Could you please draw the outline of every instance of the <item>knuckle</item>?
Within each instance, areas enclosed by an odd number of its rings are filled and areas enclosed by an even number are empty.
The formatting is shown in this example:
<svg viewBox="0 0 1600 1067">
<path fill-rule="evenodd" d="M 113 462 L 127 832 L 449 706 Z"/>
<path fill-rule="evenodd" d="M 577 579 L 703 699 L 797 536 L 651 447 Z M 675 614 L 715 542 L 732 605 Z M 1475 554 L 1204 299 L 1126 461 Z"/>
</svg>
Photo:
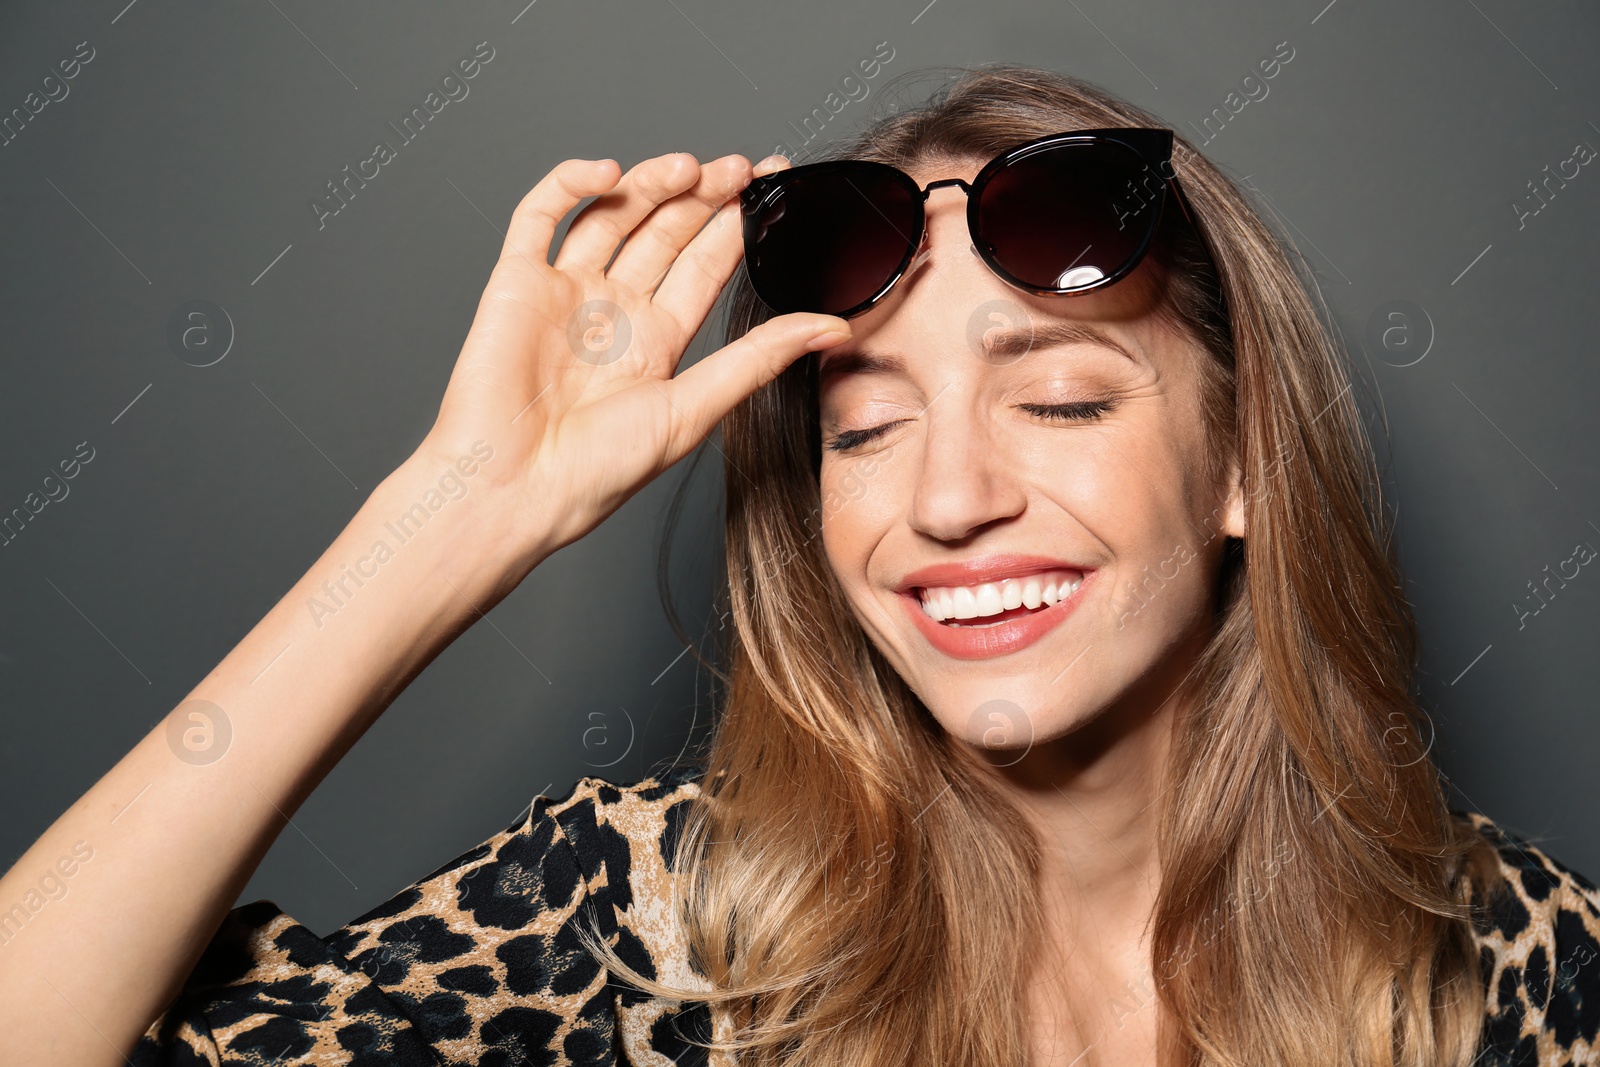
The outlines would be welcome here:
<svg viewBox="0 0 1600 1067">
<path fill-rule="evenodd" d="M 590 213 L 591 225 L 599 228 L 607 241 L 614 245 L 620 243 L 627 233 L 624 229 L 611 214 L 594 211 Z"/>
<path fill-rule="evenodd" d="M 770 320 L 751 332 L 750 341 L 760 354 L 766 369 L 768 378 L 774 378 L 781 373 L 788 363 L 788 345 L 784 344 L 786 331 L 783 323 Z"/>
<path fill-rule="evenodd" d="M 743 155 L 733 154 L 707 165 L 708 169 L 715 168 L 710 177 L 704 197 L 713 207 L 719 207 L 740 191 L 747 182 L 745 177 L 751 170 L 751 164 Z"/>
<path fill-rule="evenodd" d="M 660 415 L 654 430 L 657 438 L 665 443 L 666 452 L 670 457 L 685 454 L 693 448 L 695 443 L 694 429 L 688 419 L 674 410 L 670 410 Z"/>
<path fill-rule="evenodd" d="M 513 224 L 526 225 L 553 221 L 552 213 L 545 204 L 544 191 L 538 187 L 534 189 L 524 196 L 513 210 L 512 220 Z"/>
<path fill-rule="evenodd" d="M 591 161 L 578 158 L 567 158 L 551 169 L 544 179 L 531 188 L 520 200 L 513 212 L 513 222 L 558 222 L 560 216 L 551 208 L 550 201 L 558 196 L 572 198 L 580 198 L 587 194 L 585 178 L 589 175 Z"/>
<path fill-rule="evenodd" d="M 717 269 L 703 257 L 696 255 L 686 255 L 679 258 L 678 262 L 687 264 L 688 268 L 706 285 L 719 290 L 727 279 L 727 274 Z"/>
<path fill-rule="evenodd" d="M 698 182 L 701 172 L 699 162 L 691 153 L 679 152 L 656 157 L 645 161 L 636 168 L 636 183 L 641 192 L 653 199 L 660 200 L 689 188 Z"/>
<path fill-rule="evenodd" d="M 494 273 L 522 282 L 538 280 L 542 277 L 539 267 L 549 265 L 508 239 L 503 245 L 494 268 Z"/>
<path fill-rule="evenodd" d="M 666 253 L 669 259 L 681 263 L 685 257 L 680 256 L 678 248 L 668 236 L 654 229 L 647 229 L 641 232 L 658 252 Z"/>
<path fill-rule="evenodd" d="M 675 194 L 674 183 L 658 173 L 651 174 L 647 173 L 640 176 L 634 186 L 636 194 L 647 201 L 658 202 L 668 199 Z"/>
</svg>

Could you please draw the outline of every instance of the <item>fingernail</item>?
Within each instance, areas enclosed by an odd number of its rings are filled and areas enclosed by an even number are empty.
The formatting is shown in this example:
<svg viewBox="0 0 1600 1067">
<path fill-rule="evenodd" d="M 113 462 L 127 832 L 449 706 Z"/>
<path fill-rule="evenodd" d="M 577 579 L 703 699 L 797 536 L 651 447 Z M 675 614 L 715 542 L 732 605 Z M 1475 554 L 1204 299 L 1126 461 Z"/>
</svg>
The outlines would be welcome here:
<svg viewBox="0 0 1600 1067">
<path fill-rule="evenodd" d="M 840 330 L 836 328 L 828 328 L 827 330 L 814 336 L 809 343 L 813 349 L 830 347 L 849 339 L 851 335 L 848 331 Z"/>
</svg>

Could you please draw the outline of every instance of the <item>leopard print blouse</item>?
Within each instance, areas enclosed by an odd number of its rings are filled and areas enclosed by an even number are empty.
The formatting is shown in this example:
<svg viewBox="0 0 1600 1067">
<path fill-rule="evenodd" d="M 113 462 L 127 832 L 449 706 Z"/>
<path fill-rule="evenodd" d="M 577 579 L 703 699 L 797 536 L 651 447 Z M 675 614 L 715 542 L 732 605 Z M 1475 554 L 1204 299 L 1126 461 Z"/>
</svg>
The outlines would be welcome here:
<svg viewBox="0 0 1600 1067">
<path fill-rule="evenodd" d="M 332 934 L 321 938 L 266 901 L 231 911 L 173 1004 L 150 1026 L 131 1056 L 134 1066 L 348 1064 L 364 1067 L 467 1065 L 494 1067 L 729 1064 L 689 1040 L 728 1036 L 730 1023 L 701 1004 L 661 1002 L 607 975 L 572 933 L 591 917 L 632 968 L 681 988 L 706 989 L 705 978 L 691 967 L 665 904 L 678 834 L 700 780 L 690 767 L 626 786 L 584 777 L 565 798 L 538 797 L 516 823 Z M 1476 935 L 1488 988 L 1482 1053 L 1474 1067 L 1600 1065 L 1600 889 L 1481 815 L 1464 816 L 1494 844 L 1503 880 Z"/>
</svg>

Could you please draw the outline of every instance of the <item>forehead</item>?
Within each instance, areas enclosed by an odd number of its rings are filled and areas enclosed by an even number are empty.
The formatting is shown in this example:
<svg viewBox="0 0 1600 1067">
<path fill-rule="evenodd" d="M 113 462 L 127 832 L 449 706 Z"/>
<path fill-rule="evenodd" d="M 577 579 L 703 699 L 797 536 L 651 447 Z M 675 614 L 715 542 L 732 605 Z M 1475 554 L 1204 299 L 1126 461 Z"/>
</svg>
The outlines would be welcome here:
<svg viewBox="0 0 1600 1067">
<path fill-rule="evenodd" d="M 1136 366 L 1143 366 L 1149 360 L 1140 343 L 1124 340 L 1105 326 L 1083 319 L 1031 316 L 1018 323 L 986 332 L 982 339 L 983 359 L 996 365 L 1009 365 L 1032 351 L 1076 344 L 1097 345 Z M 905 374 L 908 369 L 905 359 L 891 347 L 876 347 L 865 339 L 822 351 L 818 372 L 819 382 L 824 385 L 839 377 L 855 374 Z"/>
<path fill-rule="evenodd" d="M 936 179 L 957 177 L 971 180 L 991 157 L 978 154 L 968 155 L 934 154 L 898 164 L 900 168 L 923 185 Z"/>
</svg>

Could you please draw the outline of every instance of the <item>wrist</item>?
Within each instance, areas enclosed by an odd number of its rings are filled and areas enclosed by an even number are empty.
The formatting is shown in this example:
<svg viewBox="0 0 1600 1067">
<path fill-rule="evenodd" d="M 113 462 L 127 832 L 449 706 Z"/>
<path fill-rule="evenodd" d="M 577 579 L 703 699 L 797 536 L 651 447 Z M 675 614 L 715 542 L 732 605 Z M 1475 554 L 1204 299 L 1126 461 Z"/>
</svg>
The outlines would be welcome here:
<svg viewBox="0 0 1600 1067">
<path fill-rule="evenodd" d="M 482 439 L 463 449 L 440 452 L 425 443 L 382 481 L 362 507 L 372 520 L 379 522 L 384 542 L 436 557 L 435 569 L 483 610 L 511 591 L 537 563 L 554 551 L 543 530 L 529 527 L 513 496 L 514 472 L 495 468 L 512 464 L 511 456 Z"/>
</svg>

